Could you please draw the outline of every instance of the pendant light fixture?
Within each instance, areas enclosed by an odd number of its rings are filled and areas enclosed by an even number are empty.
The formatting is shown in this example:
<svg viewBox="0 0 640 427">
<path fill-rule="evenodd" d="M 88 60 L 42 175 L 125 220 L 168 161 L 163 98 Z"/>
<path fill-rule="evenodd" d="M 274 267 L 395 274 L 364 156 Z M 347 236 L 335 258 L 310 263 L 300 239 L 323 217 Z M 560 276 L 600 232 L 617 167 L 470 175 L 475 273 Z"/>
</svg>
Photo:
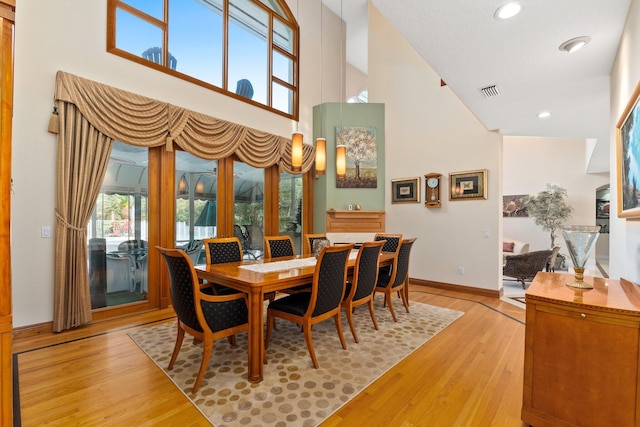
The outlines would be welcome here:
<svg viewBox="0 0 640 427">
<path fill-rule="evenodd" d="M 291 152 L 292 160 L 291 158 L 292 170 L 295 172 L 301 172 L 302 168 L 303 141 L 303 135 L 299 132 L 295 132 L 292 136 L 292 145 Z"/>
<path fill-rule="evenodd" d="M 325 174 L 326 168 L 326 139 L 320 137 L 316 139 L 316 158 L 315 162 L 316 174 L 317 176 Z"/>
<path fill-rule="evenodd" d="M 315 169 L 316 177 L 325 174 L 326 168 L 326 139 L 322 137 L 318 137 L 316 140 L 316 152 Z M 322 0 L 320 2 L 320 115 L 321 113 L 320 122 L 320 136 L 323 132 L 323 112 L 322 99 L 323 81 L 322 79 L 323 75 L 322 71 L 323 65 L 322 44 L 323 4 Z"/>
<path fill-rule="evenodd" d="M 340 76 L 341 81 L 340 90 L 340 131 L 342 132 L 343 128 L 342 123 L 343 113 L 342 115 L 343 98 L 344 94 L 343 87 L 344 74 L 343 67 L 344 53 L 343 49 L 344 41 L 343 29 L 344 27 L 342 9 L 342 0 L 340 1 L 340 25 L 341 29 L 340 33 L 341 35 L 340 39 L 341 45 L 340 49 L 341 53 L 340 61 L 341 59 Z M 339 133 L 336 133 L 336 175 L 338 179 L 344 179 L 346 176 L 346 145 L 339 143 L 338 138 Z"/>
<path fill-rule="evenodd" d="M 299 120 L 296 123 L 296 132 L 292 136 L 291 159 L 291 164 L 293 172 L 302 172 L 303 142 L 303 135 L 299 131 Z M 299 4 L 299 0 L 297 2 L 297 21 L 300 17 Z M 300 43 L 300 26 L 298 22 L 298 46 Z"/>
<path fill-rule="evenodd" d="M 336 174 L 338 179 L 344 179 L 346 175 L 346 146 L 343 144 L 338 144 L 336 147 Z"/>
</svg>

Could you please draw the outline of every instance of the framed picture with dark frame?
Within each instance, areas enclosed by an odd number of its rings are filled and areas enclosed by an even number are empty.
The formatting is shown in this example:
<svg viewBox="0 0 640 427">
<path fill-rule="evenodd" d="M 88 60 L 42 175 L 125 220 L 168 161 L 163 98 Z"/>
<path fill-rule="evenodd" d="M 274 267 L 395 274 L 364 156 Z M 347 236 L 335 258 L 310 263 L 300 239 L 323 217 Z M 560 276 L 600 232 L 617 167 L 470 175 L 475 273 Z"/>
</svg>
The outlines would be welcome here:
<svg viewBox="0 0 640 427">
<path fill-rule="evenodd" d="M 487 169 L 479 169 L 481 170 L 476 170 L 460 172 L 454 172 L 450 173 L 450 195 L 449 200 L 464 200 L 487 199 Z"/>
<path fill-rule="evenodd" d="M 420 203 L 420 177 L 412 177 L 414 178 L 394 179 L 391 181 L 392 199 L 392 203 Z"/>
<path fill-rule="evenodd" d="M 640 171 L 640 131 L 640 109 L 638 102 L 640 95 L 640 83 L 638 83 L 616 126 L 616 158 L 617 166 L 616 170 L 618 201 L 618 217 L 635 218 L 640 217 Z"/>
</svg>

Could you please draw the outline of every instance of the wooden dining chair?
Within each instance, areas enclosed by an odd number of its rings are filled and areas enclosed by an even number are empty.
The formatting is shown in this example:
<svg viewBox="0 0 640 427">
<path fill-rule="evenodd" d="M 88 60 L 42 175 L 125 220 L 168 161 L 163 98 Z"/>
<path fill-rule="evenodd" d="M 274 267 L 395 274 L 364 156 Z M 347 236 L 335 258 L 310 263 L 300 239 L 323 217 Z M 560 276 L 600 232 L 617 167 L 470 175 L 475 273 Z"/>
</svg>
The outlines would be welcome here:
<svg viewBox="0 0 640 427">
<path fill-rule="evenodd" d="M 191 334 L 195 339 L 203 342 L 203 354 L 199 370 L 191 392 L 196 393 L 202 381 L 210 358 L 212 354 L 214 341 L 223 338 L 228 338 L 231 345 L 236 347 L 235 334 L 248 330 L 248 312 L 246 298 L 243 293 L 238 293 L 226 295 L 210 295 L 203 293 L 198 282 L 196 273 L 190 258 L 184 251 L 176 249 L 167 249 L 156 246 L 157 250 L 162 254 L 169 272 L 172 304 L 177 317 L 178 330 L 173 353 L 168 366 L 168 370 L 172 369 L 180 351 L 184 338 L 185 332 Z"/>
<path fill-rule="evenodd" d="M 203 243 L 205 251 L 206 265 L 236 262 L 241 262 L 243 259 L 243 253 L 241 244 L 238 238 L 234 237 L 230 237 L 226 238 L 211 238 L 203 239 Z M 211 284 L 214 294 L 226 294 L 239 292 L 235 290 L 220 284 Z"/>
<path fill-rule="evenodd" d="M 209 238 L 203 240 L 205 251 L 207 265 L 226 263 L 239 262 L 243 262 L 243 252 L 240 240 L 236 237 L 229 237 L 227 238 Z M 236 290 L 220 284 L 212 284 L 212 288 L 215 294 L 227 294 L 240 292 Z M 272 301 L 275 297 L 275 292 L 270 292 L 264 295 L 265 300 Z"/>
<path fill-rule="evenodd" d="M 382 252 L 396 252 L 397 248 L 402 240 L 403 236 L 402 234 L 377 233 L 376 233 L 374 237 L 374 241 L 380 241 L 384 240 L 385 242 L 382 248 Z"/>
<path fill-rule="evenodd" d="M 376 291 L 384 294 L 386 304 L 387 302 L 394 322 L 398 322 L 393 307 L 391 296 L 393 292 L 397 292 L 401 298 L 407 313 L 409 313 L 408 295 L 404 291 L 408 281 L 409 262 L 411 250 L 416 238 L 403 239 L 397 249 L 397 254 L 394 259 L 391 271 L 391 275 L 383 275 L 379 274 L 376 286 Z"/>
<path fill-rule="evenodd" d="M 264 236 L 264 241 L 265 259 L 274 258 L 293 256 L 295 255 L 293 241 L 289 235 L 285 235 L 283 236 Z"/>
<path fill-rule="evenodd" d="M 392 252 L 396 253 L 400 243 L 403 237 L 402 234 L 376 233 L 374 237 L 374 241 L 378 241 L 385 240 L 386 242 L 382 248 L 382 252 Z M 392 266 L 384 266 L 380 268 L 379 275 L 385 275 L 390 276 L 391 272 Z"/>
<path fill-rule="evenodd" d="M 267 310 L 267 329 L 265 343 L 265 350 L 269 344 L 276 317 L 291 321 L 302 326 L 307 346 L 314 367 L 319 368 L 312 341 L 312 325 L 316 324 L 333 317 L 335 322 L 342 348 L 347 349 L 341 325 L 341 302 L 344 298 L 348 259 L 354 244 L 337 246 L 328 246 L 323 249 L 318 258 L 314 272 L 311 292 L 296 293 L 276 300 L 270 303 Z"/>
<path fill-rule="evenodd" d="M 295 255 L 294 250 L 293 242 L 290 236 L 286 235 L 284 236 L 264 236 L 265 259 L 285 257 L 291 257 Z M 291 288 L 280 291 L 289 294 L 301 292 L 309 292 L 311 288 L 311 284 L 304 284 L 306 285 L 301 285 Z"/>
<path fill-rule="evenodd" d="M 355 342 L 359 343 L 353 320 L 353 311 L 355 307 L 368 303 L 369 312 L 375 329 L 378 330 L 374 309 L 374 296 L 378 275 L 379 257 L 385 241 L 378 241 L 376 242 L 365 242 L 359 249 L 351 282 L 347 282 L 345 292 L 345 296 L 341 304 L 344 307 L 349 325 Z"/>
<path fill-rule="evenodd" d="M 313 244 L 315 240 L 322 239 L 326 239 L 326 234 L 322 233 L 318 234 L 305 234 L 303 241 L 304 245 L 303 246 L 303 253 L 308 254 L 312 254 L 313 252 Z"/>
</svg>

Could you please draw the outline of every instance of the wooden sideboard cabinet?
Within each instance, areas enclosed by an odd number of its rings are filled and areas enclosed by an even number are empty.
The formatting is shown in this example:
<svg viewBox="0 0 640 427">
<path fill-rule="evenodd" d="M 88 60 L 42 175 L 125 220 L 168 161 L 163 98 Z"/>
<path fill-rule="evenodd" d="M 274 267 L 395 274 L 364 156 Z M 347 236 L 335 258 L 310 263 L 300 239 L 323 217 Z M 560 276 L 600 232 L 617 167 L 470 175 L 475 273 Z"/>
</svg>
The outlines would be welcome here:
<svg viewBox="0 0 640 427">
<path fill-rule="evenodd" d="M 536 427 L 595 426 L 640 426 L 639 408 L 640 396 L 638 384 L 639 374 L 640 320 L 640 291 L 637 285 L 627 281 L 585 277 L 585 281 L 594 284 L 594 290 L 579 290 L 565 285 L 573 279 L 573 275 L 540 272 L 535 278 L 526 292 L 526 318 L 523 405 L 521 415 L 523 422 Z"/>
<path fill-rule="evenodd" d="M 385 212 L 381 210 L 337 210 L 331 209 L 326 212 L 326 232 L 342 232 L 346 233 L 365 232 L 379 232 L 381 233 L 385 231 Z"/>
</svg>

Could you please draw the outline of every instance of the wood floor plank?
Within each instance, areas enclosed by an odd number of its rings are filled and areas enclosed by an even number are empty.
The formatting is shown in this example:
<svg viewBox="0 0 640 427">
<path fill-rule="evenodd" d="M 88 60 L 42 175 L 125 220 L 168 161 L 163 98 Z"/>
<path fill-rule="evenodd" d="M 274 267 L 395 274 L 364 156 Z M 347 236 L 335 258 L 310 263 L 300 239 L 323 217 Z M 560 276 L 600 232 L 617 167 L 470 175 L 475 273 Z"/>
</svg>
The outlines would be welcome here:
<svg viewBox="0 0 640 427">
<path fill-rule="evenodd" d="M 525 310 L 495 298 L 467 293 L 412 285 L 410 289 L 411 300 L 462 311 L 466 313 L 371 385 L 323 423 L 322 427 L 369 426 L 521 426 L 520 415 L 522 396 Z M 162 310 L 89 326 L 65 333 L 18 337 L 14 341 L 14 352 L 18 353 L 22 426 L 56 426 L 116 426 L 125 425 L 148 426 L 204 426 L 210 424 L 179 390 L 126 334 L 134 329 L 158 322 L 174 321 L 171 310 Z"/>
</svg>

